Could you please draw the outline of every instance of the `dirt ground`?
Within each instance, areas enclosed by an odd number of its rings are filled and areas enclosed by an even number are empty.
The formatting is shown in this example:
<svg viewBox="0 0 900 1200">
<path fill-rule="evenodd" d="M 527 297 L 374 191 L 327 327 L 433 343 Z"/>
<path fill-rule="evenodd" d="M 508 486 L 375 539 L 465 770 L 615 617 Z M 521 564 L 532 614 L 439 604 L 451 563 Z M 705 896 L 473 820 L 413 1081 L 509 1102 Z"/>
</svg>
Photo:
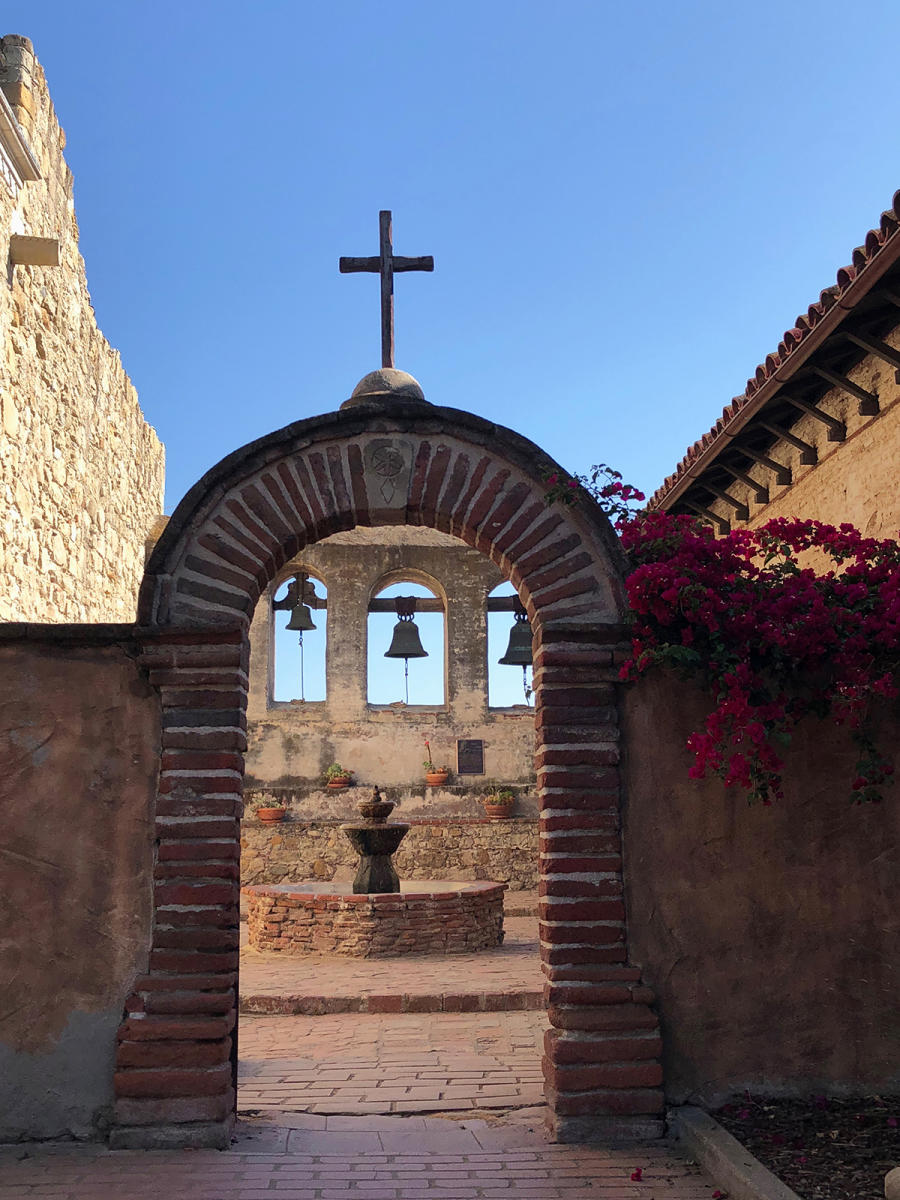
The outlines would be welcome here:
<svg viewBox="0 0 900 1200">
<path fill-rule="evenodd" d="M 819 1096 L 804 1100 L 760 1100 L 747 1096 L 743 1101 L 726 1106 L 713 1114 L 722 1125 L 804 1200 L 883 1200 L 885 1174 L 900 1163 L 900 1095 L 841 1100 Z"/>
</svg>

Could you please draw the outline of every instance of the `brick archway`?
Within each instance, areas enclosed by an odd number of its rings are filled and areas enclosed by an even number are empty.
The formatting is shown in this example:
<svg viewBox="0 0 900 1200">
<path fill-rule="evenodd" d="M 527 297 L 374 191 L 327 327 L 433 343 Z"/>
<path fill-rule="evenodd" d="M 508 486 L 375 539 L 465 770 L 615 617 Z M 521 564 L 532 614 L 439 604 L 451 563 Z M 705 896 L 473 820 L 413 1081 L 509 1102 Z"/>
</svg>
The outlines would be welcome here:
<svg viewBox="0 0 900 1200">
<path fill-rule="evenodd" d="M 250 618 L 259 595 L 283 564 L 312 542 L 357 525 L 419 524 L 453 534 L 489 556 L 515 583 L 535 633 L 536 765 L 541 802 L 540 931 L 548 1013 L 544 1066 L 548 1104 L 559 1140 L 578 1140 L 627 1133 L 658 1134 L 662 1104 L 659 1031 L 639 970 L 628 961 L 619 830 L 618 724 L 615 687 L 623 604 L 618 546 L 607 521 L 590 502 L 547 509 L 542 479 L 555 465 L 528 440 L 464 412 L 394 401 L 389 408 L 369 405 L 296 423 L 231 455 L 200 481 L 179 506 L 148 564 L 139 602 L 144 661 L 162 702 L 162 747 L 156 816 L 158 852 L 154 872 L 154 920 L 148 970 L 136 983 L 118 1036 L 114 1146 L 227 1145 L 235 1100 L 239 842 Z"/>
</svg>

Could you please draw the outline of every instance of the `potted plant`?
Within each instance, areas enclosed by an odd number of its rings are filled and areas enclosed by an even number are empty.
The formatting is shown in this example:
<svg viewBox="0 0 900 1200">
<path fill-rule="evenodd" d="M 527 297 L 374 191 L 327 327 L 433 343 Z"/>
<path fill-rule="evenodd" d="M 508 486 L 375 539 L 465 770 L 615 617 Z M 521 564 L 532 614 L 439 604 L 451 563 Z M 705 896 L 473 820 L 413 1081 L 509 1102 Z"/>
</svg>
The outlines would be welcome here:
<svg viewBox="0 0 900 1200">
<path fill-rule="evenodd" d="M 427 786 L 441 786 L 445 784 L 449 778 L 450 770 L 449 766 L 436 766 L 432 760 L 430 747 L 430 743 L 426 738 L 425 742 L 426 756 L 423 762 Z"/>
<path fill-rule="evenodd" d="M 513 791 L 508 789 L 502 789 L 488 795 L 484 799 L 483 804 L 486 816 L 492 820 L 508 819 L 511 815 L 515 800 L 515 795 Z"/>
<path fill-rule="evenodd" d="M 349 786 L 352 780 L 352 772 L 338 763 L 333 763 L 326 770 L 324 774 L 324 782 L 327 788 L 331 790 L 340 790 Z"/>
<path fill-rule="evenodd" d="M 260 822 L 266 824 L 274 824 L 284 820 L 287 810 L 285 806 L 274 803 L 276 798 L 268 793 L 254 797 L 244 808 L 255 815 Z"/>
</svg>

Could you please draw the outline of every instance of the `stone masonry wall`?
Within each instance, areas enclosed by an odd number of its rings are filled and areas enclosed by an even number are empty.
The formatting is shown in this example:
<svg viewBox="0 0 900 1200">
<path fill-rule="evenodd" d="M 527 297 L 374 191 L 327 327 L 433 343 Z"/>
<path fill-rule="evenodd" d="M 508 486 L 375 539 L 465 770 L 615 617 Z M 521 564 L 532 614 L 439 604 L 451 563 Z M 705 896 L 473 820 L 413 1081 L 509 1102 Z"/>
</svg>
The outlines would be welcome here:
<svg viewBox="0 0 900 1200">
<path fill-rule="evenodd" d="M 401 879 L 493 880 L 506 883 L 511 891 L 538 889 L 538 819 L 514 818 L 497 822 L 480 819 L 435 823 L 410 821 L 411 827 L 393 860 Z M 246 817 L 241 826 L 241 880 L 244 885 L 306 880 L 352 881 L 359 860 L 337 821 L 287 822 L 265 827 L 255 817 Z"/>
<path fill-rule="evenodd" d="M 79 252 L 72 176 L 62 154 L 66 139 L 57 120 L 42 70 L 26 38 L 0 37 L 0 88 L 39 167 L 41 177 L 18 186 L 8 173 L 0 174 L 0 261 L 6 268 L 12 234 L 59 239 L 60 266 L 8 265 L 0 284 L 0 620 L 63 621 L 128 621 L 134 618 L 146 540 L 163 507 L 164 450 L 153 429 L 144 420 L 135 391 L 116 353 L 98 330 L 87 287 L 84 262 Z"/>
</svg>

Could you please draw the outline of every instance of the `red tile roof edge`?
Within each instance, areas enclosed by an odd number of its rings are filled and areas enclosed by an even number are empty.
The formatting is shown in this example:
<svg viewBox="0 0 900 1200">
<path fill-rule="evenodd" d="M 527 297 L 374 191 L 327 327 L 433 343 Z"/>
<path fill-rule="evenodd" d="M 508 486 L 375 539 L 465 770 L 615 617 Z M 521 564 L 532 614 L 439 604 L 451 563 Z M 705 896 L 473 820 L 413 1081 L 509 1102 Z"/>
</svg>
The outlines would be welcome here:
<svg viewBox="0 0 900 1200">
<path fill-rule="evenodd" d="M 828 313 L 861 284 L 862 294 L 868 290 L 869 278 L 874 275 L 873 261 L 884 262 L 885 247 L 890 246 L 890 261 L 900 256 L 900 189 L 894 195 L 891 208 L 882 213 L 879 227 L 868 232 L 862 245 L 853 250 L 851 263 L 838 270 L 835 284 L 822 290 L 820 296 L 784 335 L 776 351 L 770 353 L 748 381 L 744 394 L 734 398 L 711 429 L 689 447 L 674 473 L 668 476 L 648 501 L 649 508 L 660 508 L 701 457 L 715 457 L 737 430 L 731 430 L 739 415 L 784 368 L 789 370 L 809 356 L 798 352 L 806 349 L 811 337 Z M 745 425 L 752 414 L 748 413 L 739 425 Z M 763 405 L 753 405 L 754 411 Z"/>
</svg>

